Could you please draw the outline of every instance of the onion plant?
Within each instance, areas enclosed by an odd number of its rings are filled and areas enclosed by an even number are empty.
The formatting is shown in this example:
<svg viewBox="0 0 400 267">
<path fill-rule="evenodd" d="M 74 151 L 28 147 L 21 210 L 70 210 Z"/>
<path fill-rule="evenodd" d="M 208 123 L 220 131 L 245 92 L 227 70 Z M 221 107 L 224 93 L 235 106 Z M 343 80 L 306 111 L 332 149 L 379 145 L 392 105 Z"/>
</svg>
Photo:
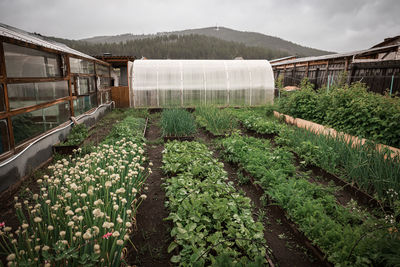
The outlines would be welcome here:
<svg viewBox="0 0 400 267">
<path fill-rule="evenodd" d="M 129 240 L 129 234 L 135 222 L 135 212 L 146 196 L 139 193 L 144 181 L 151 170 L 144 167 L 145 158 L 142 140 L 133 134 L 135 125 L 143 125 L 134 122 L 141 119 L 128 118 L 116 127 L 120 130 L 118 138 L 108 137 L 107 141 L 96 147 L 94 152 L 84 155 L 78 150 L 75 155 L 59 160 L 49 167 L 50 173 L 37 181 L 40 187 L 40 192 L 34 193 L 27 189 L 31 197 L 25 200 L 21 200 L 15 197 L 15 205 L 16 213 L 21 224 L 13 233 L 11 227 L 7 227 L 5 223 L 0 224 L 1 230 L 1 245 L 4 251 L 8 252 L 7 260 L 9 266 L 120 266 L 124 257 L 123 249 Z"/>
<path fill-rule="evenodd" d="M 399 201 L 400 183 L 400 156 L 391 157 L 390 151 L 377 151 L 373 143 L 369 142 L 362 145 L 344 140 L 344 136 L 331 136 L 319 135 L 303 129 L 287 127 L 276 140 L 278 144 L 287 146 L 294 151 L 308 163 L 315 164 L 326 170 L 339 175 L 351 183 L 355 183 L 362 189 L 372 194 L 375 194 L 378 199 L 392 206 Z"/>
<path fill-rule="evenodd" d="M 225 109 L 221 109 L 211 106 L 202 106 L 197 108 L 195 112 L 196 117 L 196 121 L 200 126 L 204 127 L 209 131 L 215 135 L 219 135 L 224 134 L 230 132 L 237 127 L 237 121 L 235 117 L 229 111 Z"/>
<path fill-rule="evenodd" d="M 164 136 L 175 136 L 179 137 L 184 136 L 190 136 L 196 132 L 196 127 L 194 119 L 191 113 L 183 109 L 173 108 L 171 109 L 166 109 L 162 111 L 161 118 L 161 124 Z"/>
</svg>

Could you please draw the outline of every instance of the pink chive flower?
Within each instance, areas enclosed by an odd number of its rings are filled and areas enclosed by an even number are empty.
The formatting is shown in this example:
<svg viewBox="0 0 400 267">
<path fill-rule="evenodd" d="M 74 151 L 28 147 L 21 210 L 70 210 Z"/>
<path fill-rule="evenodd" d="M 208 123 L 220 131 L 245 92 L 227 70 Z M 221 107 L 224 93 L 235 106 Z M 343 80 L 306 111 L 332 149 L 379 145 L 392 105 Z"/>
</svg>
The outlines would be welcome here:
<svg viewBox="0 0 400 267">
<path fill-rule="evenodd" d="M 105 236 L 104 234 L 102 238 L 104 239 L 108 239 L 111 235 L 112 237 L 112 232 L 109 232 L 105 234 Z"/>
<path fill-rule="evenodd" d="M 5 227 L 5 222 L 1 222 L 0 225 L 0 227 Z"/>
</svg>

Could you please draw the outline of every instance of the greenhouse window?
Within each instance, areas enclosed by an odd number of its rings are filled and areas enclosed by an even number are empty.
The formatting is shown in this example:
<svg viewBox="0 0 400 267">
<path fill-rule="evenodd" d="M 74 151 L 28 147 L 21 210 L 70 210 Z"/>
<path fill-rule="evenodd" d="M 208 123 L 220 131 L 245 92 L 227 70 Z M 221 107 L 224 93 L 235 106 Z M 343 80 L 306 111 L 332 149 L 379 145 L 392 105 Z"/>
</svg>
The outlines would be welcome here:
<svg viewBox="0 0 400 267">
<path fill-rule="evenodd" d="M 97 95 L 95 94 L 91 94 L 93 95 L 82 96 L 78 98 L 73 101 L 74 109 L 74 115 L 77 116 L 78 116 L 86 112 L 95 107 L 97 107 Z"/>
<path fill-rule="evenodd" d="M 69 96 L 68 85 L 68 81 L 59 81 L 57 82 L 28 83 L 8 84 L 8 97 L 9 101 L 10 109 L 16 109 L 36 105 L 42 103 L 49 102 L 61 98 Z"/>
<path fill-rule="evenodd" d="M 98 77 L 99 81 L 98 79 L 99 86 L 98 86 L 100 90 L 103 89 L 109 88 L 111 85 L 111 81 L 110 77 Z"/>
<path fill-rule="evenodd" d="M 96 64 L 96 74 L 99 75 L 106 76 L 110 76 L 109 69 L 109 67 L 104 65 L 98 64 Z"/>
<path fill-rule="evenodd" d="M 15 143 L 17 145 L 23 142 L 47 131 L 69 120 L 70 114 L 69 102 L 65 102 L 58 104 L 45 108 L 26 113 L 21 114 L 11 117 Z"/>
<path fill-rule="evenodd" d="M 11 78 L 26 77 L 61 77 L 61 61 L 59 55 L 46 52 L 34 49 L 11 44 L 3 42 L 3 44 L 6 67 L 7 77 Z"/>
<path fill-rule="evenodd" d="M 3 120 L 0 120 L 0 154 L 1 154 L 10 150 L 9 134 L 8 131 L 7 122 L 4 118 Z"/>
<path fill-rule="evenodd" d="M 82 59 L 74 58 L 71 57 L 70 60 L 70 69 L 71 73 L 90 74 L 94 74 L 94 63 L 90 61 Z"/>
<path fill-rule="evenodd" d="M 76 78 L 77 90 L 77 94 L 80 95 L 86 95 L 90 93 L 92 93 L 96 91 L 95 82 L 95 78 L 93 77 L 78 77 Z"/>
</svg>

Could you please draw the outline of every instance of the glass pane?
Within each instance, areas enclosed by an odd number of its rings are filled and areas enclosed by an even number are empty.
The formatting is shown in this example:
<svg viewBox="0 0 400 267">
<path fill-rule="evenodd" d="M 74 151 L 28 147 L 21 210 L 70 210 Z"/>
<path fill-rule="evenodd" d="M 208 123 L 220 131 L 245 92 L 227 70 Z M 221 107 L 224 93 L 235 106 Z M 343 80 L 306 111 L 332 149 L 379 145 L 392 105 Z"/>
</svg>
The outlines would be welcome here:
<svg viewBox="0 0 400 267">
<path fill-rule="evenodd" d="M 97 107 L 97 94 L 91 94 L 93 95 L 84 96 L 77 98 L 79 99 L 74 100 L 74 112 L 75 116 L 78 116 L 95 107 Z"/>
<path fill-rule="evenodd" d="M 90 61 L 81 59 L 73 58 L 71 56 L 70 61 L 70 69 L 71 73 L 93 74 L 94 74 L 94 63 Z"/>
<path fill-rule="evenodd" d="M 97 75 L 110 76 L 109 71 L 109 67 L 104 65 L 98 64 L 96 62 L 96 73 Z"/>
<path fill-rule="evenodd" d="M 0 84 L 0 112 L 4 112 L 6 110 L 5 105 L 4 90 L 3 84 Z"/>
<path fill-rule="evenodd" d="M 10 150 L 9 137 L 8 131 L 7 122 L 6 120 L 0 120 L 0 134 L 1 132 L 0 139 L 0 154 Z"/>
<path fill-rule="evenodd" d="M 12 125 L 14 134 L 15 144 L 17 145 L 25 141 L 49 130 L 65 122 L 69 119 L 70 115 L 70 111 L 68 102 L 63 102 L 63 103 L 42 109 L 27 113 L 20 114 L 12 117 Z"/>
<path fill-rule="evenodd" d="M 93 77 L 77 77 L 77 81 L 78 87 L 77 85 L 78 95 L 82 95 L 89 94 L 89 92 L 95 92 L 95 78 Z"/>
<path fill-rule="evenodd" d="M 109 77 L 98 77 L 99 85 L 98 83 L 99 90 L 109 88 L 111 85 L 111 78 Z"/>
<path fill-rule="evenodd" d="M 33 49 L 15 45 L 7 43 L 3 43 L 6 67 L 7 77 L 61 77 L 61 64 L 60 57 L 56 54 L 49 53 Z"/>
<path fill-rule="evenodd" d="M 15 84 L 8 84 L 8 94 L 10 109 L 15 109 L 30 106 L 36 105 L 41 103 L 53 101 L 53 100 L 69 96 L 68 85 L 68 81 L 59 81 L 57 82 L 31 83 Z"/>
</svg>

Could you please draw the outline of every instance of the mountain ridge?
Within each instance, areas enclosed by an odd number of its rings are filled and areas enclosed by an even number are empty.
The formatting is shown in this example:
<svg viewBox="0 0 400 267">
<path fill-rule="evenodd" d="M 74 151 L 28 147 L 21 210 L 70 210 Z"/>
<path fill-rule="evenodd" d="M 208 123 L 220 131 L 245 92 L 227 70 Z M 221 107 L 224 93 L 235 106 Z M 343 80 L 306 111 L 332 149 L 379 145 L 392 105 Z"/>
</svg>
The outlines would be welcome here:
<svg viewBox="0 0 400 267">
<path fill-rule="evenodd" d="M 81 39 L 78 41 L 84 41 L 93 44 L 107 43 L 105 44 L 125 42 L 132 40 L 137 40 L 150 38 L 154 38 L 162 36 L 178 35 L 203 35 L 220 39 L 222 40 L 235 42 L 244 44 L 247 46 L 269 48 L 267 49 L 279 50 L 287 53 L 291 55 L 304 56 L 319 56 L 334 53 L 331 52 L 304 46 L 285 40 L 281 38 L 263 34 L 262 33 L 246 31 L 240 31 L 224 27 L 207 27 L 205 28 L 201 28 L 167 32 L 159 32 L 155 34 L 145 34 L 137 35 L 130 33 L 115 35 L 96 36 L 88 38 Z"/>
</svg>

